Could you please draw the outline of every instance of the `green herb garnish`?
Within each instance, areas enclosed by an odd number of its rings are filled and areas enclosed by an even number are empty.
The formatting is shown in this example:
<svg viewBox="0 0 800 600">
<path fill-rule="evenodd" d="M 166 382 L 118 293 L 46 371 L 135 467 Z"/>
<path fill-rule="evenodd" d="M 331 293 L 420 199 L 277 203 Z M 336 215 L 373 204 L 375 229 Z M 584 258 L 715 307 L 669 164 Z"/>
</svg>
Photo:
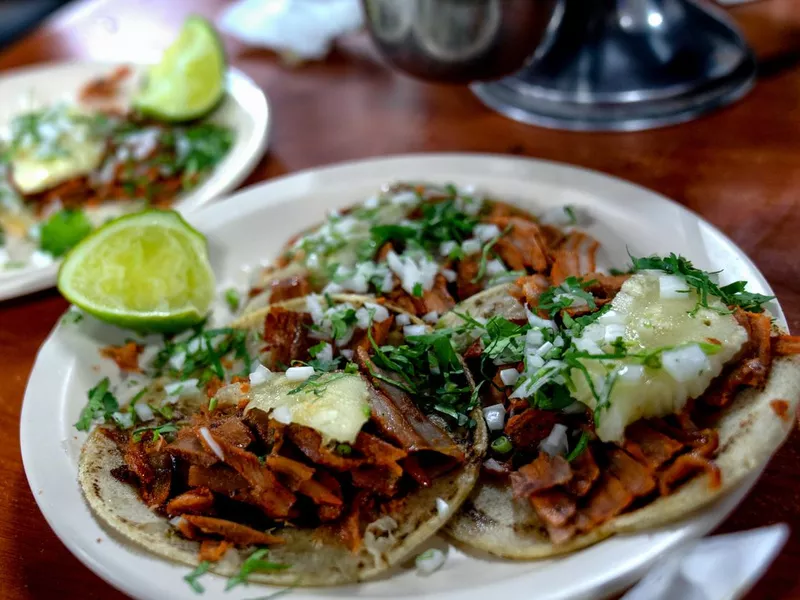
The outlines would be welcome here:
<svg viewBox="0 0 800 600">
<path fill-rule="evenodd" d="M 736 306 L 750 312 L 762 312 L 764 304 L 774 299 L 774 297 L 745 291 L 746 282 L 738 281 L 721 287 L 713 281 L 711 276 L 717 274 L 708 272 L 695 268 L 689 260 L 673 253 L 666 257 L 651 256 L 638 258 L 631 256 L 634 271 L 647 270 L 652 269 L 683 277 L 689 285 L 697 291 L 699 297 L 697 305 L 691 314 L 696 314 L 700 307 L 720 312 L 720 309 L 712 308 L 709 304 L 709 296 L 719 297 L 727 307 Z"/>
<path fill-rule="evenodd" d="M 551 317 L 554 317 L 564 310 L 572 306 L 577 301 L 583 300 L 591 311 L 596 309 L 596 303 L 592 294 L 586 291 L 587 287 L 596 282 L 592 281 L 585 282 L 575 277 L 569 277 L 558 286 L 553 286 L 549 288 L 540 295 L 536 309 L 547 311 Z"/>
<path fill-rule="evenodd" d="M 183 578 L 192 589 L 196 593 L 200 594 L 204 593 L 205 589 L 197 580 L 208 571 L 211 565 L 210 561 L 203 561 L 192 571 L 183 577 Z"/>
<path fill-rule="evenodd" d="M 112 418 L 113 413 L 117 412 L 119 408 L 118 402 L 115 396 L 109 391 L 110 381 L 107 376 L 88 392 L 88 401 L 81 413 L 79 419 L 75 424 L 76 429 L 80 431 L 88 431 L 92 423 L 95 419 L 102 418 L 104 422 Z"/>
<path fill-rule="evenodd" d="M 252 553 L 242 564 L 238 574 L 230 578 L 225 588 L 225 592 L 239 585 L 247 585 L 249 576 L 253 573 L 258 572 L 269 572 L 289 569 L 291 565 L 266 561 L 264 558 L 268 553 L 268 549 L 262 548 Z"/>
<path fill-rule="evenodd" d="M 424 293 L 422 284 L 418 282 L 414 284 L 412 291 L 412 295 L 415 297 L 419 298 L 423 297 Z"/>
<path fill-rule="evenodd" d="M 152 432 L 152 441 L 156 441 L 166 434 L 178 432 L 177 426 L 171 422 L 161 425 L 141 427 L 133 431 L 132 438 L 134 442 L 139 442 L 145 433 Z"/>
<path fill-rule="evenodd" d="M 224 296 L 225 300 L 231 312 L 235 312 L 239 308 L 240 302 L 240 295 L 238 291 L 234 288 L 229 288 L 225 291 Z"/>
<path fill-rule="evenodd" d="M 41 227 L 40 234 L 40 248 L 56 257 L 60 257 L 90 233 L 93 228 L 91 223 L 83 211 L 79 209 L 63 209 L 52 215 Z"/>
<path fill-rule="evenodd" d="M 470 282 L 476 283 L 485 277 L 490 252 L 497 242 L 511 230 L 512 225 L 508 225 L 500 234 L 489 242 L 483 247 L 478 271 L 474 278 Z"/>
<path fill-rule="evenodd" d="M 589 438 L 588 434 L 583 430 L 579 439 L 574 448 L 567 454 L 566 459 L 569 463 L 577 458 L 578 458 L 587 447 L 588 446 Z"/>
<path fill-rule="evenodd" d="M 492 450 L 500 454 L 506 454 L 510 452 L 513 448 L 512 444 L 509 438 L 504 435 L 502 435 L 497 438 L 491 442 L 491 446 Z"/>
</svg>

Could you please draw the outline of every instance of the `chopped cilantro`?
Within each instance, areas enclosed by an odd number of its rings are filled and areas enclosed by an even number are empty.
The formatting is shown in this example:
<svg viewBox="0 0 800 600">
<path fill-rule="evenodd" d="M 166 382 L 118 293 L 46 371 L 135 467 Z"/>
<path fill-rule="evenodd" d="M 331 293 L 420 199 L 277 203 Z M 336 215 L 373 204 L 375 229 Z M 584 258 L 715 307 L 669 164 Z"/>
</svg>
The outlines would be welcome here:
<svg viewBox="0 0 800 600">
<path fill-rule="evenodd" d="M 763 312 L 763 305 L 775 297 L 745 291 L 746 282 L 738 281 L 721 287 L 713 281 L 711 276 L 715 274 L 695 268 L 689 260 L 676 254 L 672 253 L 666 257 L 651 256 L 638 258 L 631 256 L 634 271 L 654 269 L 683 277 L 690 286 L 696 289 L 699 297 L 696 308 L 692 311 L 695 315 L 700 308 L 711 308 L 708 303 L 708 296 L 714 296 L 720 298 L 724 304 L 730 307 L 736 306 L 750 312 Z"/>
<path fill-rule="evenodd" d="M 264 559 L 269 549 L 263 548 L 252 553 L 242 564 L 238 574 L 230 578 L 225 588 L 228 591 L 239 585 L 247 585 L 249 576 L 255 572 L 269 572 L 283 570 L 290 568 L 292 566 L 287 564 L 270 562 Z"/>
<path fill-rule="evenodd" d="M 419 298 L 423 297 L 424 293 L 422 284 L 418 282 L 414 284 L 412 291 L 412 295 L 415 297 Z"/>
<path fill-rule="evenodd" d="M 477 405 L 478 399 L 469 385 L 461 362 L 452 342 L 453 330 L 441 329 L 423 335 L 406 337 L 406 344 L 398 346 L 378 346 L 369 330 L 368 336 L 374 352 L 372 360 L 377 368 L 392 372 L 392 376 L 373 370 L 372 376 L 411 395 L 425 412 L 438 412 L 451 418 L 459 426 L 470 425 L 469 412 Z"/>
<path fill-rule="evenodd" d="M 335 373 L 319 372 L 312 375 L 293 389 L 286 393 L 290 395 L 301 393 L 312 393 L 316 396 L 321 396 L 326 390 L 328 385 L 332 382 L 347 376 L 347 373 Z"/>
<path fill-rule="evenodd" d="M 211 565 L 210 561 L 203 561 L 192 571 L 183 577 L 183 578 L 195 593 L 201 594 L 205 592 L 205 588 L 196 580 L 208 571 Z"/>
<path fill-rule="evenodd" d="M 570 205 L 564 205 L 563 210 L 566 215 L 568 220 L 567 225 L 576 225 L 578 221 L 574 207 Z"/>
<path fill-rule="evenodd" d="M 574 448 L 570 451 L 566 457 L 567 462 L 571 462 L 580 456 L 587 447 L 588 446 L 589 438 L 588 434 L 583 430 L 579 439 Z"/>
<path fill-rule="evenodd" d="M 105 422 L 112 418 L 113 413 L 117 412 L 119 408 L 118 402 L 115 396 L 109 391 L 110 381 L 107 376 L 88 392 L 88 402 L 81 412 L 79 419 L 75 424 L 76 429 L 80 431 L 88 431 L 93 421 L 100 418 Z"/>
<path fill-rule="evenodd" d="M 558 286 L 553 286 L 544 291 L 540 296 L 538 300 L 538 304 L 536 308 L 547 311 L 551 317 L 554 317 L 564 310 L 572 306 L 578 301 L 583 301 L 592 310 L 596 309 L 596 303 L 592 294 L 588 292 L 584 289 L 595 281 L 591 281 L 585 282 L 575 277 L 569 277 Z"/>
<path fill-rule="evenodd" d="M 231 312 L 235 312 L 238 308 L 240 304 L 240 295 L 238 291 L 234 288 L 229 288 L 225 291 L 224 296 L 225 300 Z"/>
<path fill-rule="evenodd" d="M 152 432 L 152 441 L 156 441 L 166 434 L 178 432 L 177 426 L 172 423 L 167 423 L 162 425 L 140 427 L 134 430 L 132 434 L 132 438 L 134 442 L 139 442 L 145 433 Z"/>
<path fill-rule="evenodd" d="M 40 235 L 40 248 L 56 257 L 60 257 L 90 233 L 93 228 L 91 223 L 83 211 L 79 209 L 63 209 L 53 215 L 41 226 Z"/>
<path fill-rule="evenodd" d="M 341 443 L 336 445 L 336 453 L 343 456 L 348 456 L 352 454 L 353 449 L 349 444 Z"/>
<path fill-rule="evenodd" d="M 481 253 L 481 257 L 478 271 L 474 278 L 470 281 L 475 284 L 485 276 L 490 252 L 500 239 L 510 231 L 513 225 L 508 225 L 500 234 L 500 235 L 493 239 L 484 246 Z"/>
</svg>

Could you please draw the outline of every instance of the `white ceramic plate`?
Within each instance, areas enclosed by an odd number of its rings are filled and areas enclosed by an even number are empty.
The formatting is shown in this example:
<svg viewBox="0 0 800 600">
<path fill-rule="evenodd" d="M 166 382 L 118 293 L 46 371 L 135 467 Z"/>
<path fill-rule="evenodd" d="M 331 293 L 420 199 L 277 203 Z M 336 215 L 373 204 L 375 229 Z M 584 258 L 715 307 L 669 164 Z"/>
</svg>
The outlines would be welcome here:
<svg viewBox="0 0 800 600">
<path fill-rule="evenodd" d="M 256 165 L 266 148 L 270 123 L 270 113 L 266 97 L 260 88 L 244 73 L 232 68 L 228 71 L 226 99 L 209 120 L 231 127 L 235 133 L 235 141 L 228 155 L 202 184 L 178 200 L 173 206 L 184 214 L 204 205 L 238 186 Z M 62 101 L 74 100 L 78 91 L 91 79 L 108 74 L 121 64 L 89 62 L 69 62 L 40 65 L 4 73 L 0 81 L 0 128 L 5 128 L 17 114 Z M 58 265 L 52 264 L 45 267 L 30 267 L 0 272 L 0 300 L 18 296 L 55 285 Z M 126 81 L 128 89 L 137 82 L 144 67 L 132 65 L 134 75 Z"/>
<path fill-rule="evenodd" d="M 692 259 L 700 268 L 724 268 L 721 280 L 746 279 L 753 291 L 770 294 L 770 287 L 749 259 L 715 228 L 681 206 L 640 187 L 593 172 L 547 162 L 505 157 L 455 154 L 409 156 L 352 163 L 304 172 L 249 188 L 230 199 L 192 214 L 187 218 L 208 236 L 213 266 L 222 286 L 242 281 L 242 265 L 257 265 L 261 260 L 272 258 L 289 235 L 321 220 L 326 211 L 365 199 L 386 181 L 411 179 L 470 185 L 535 211 L 568 203 L 585 209 L 595 220 L 588 230 L 604 244 L 605 259 L 622 267 L 627 261 L 626 247 L 638 255 L 676 251 Z M 25 469 L 36 500 L 53 530 L 75 555 L 103 579 L 132 596 L 143 599 L 197 599 L 182 578 L 190 569 L 152 556 L 109 533 L 93 517 L 84 502 L 75 478 L 82 439 L 72 426 L 86 400 L 86 392 L 103 373 L 112 373 L 117 367 L 98 358 L 97 347 L 124 339 L 126 333 L 87 319 L 79 324 L 60 324 L 41 348 L 28 384 L 21 416 L 21 446 Z M 670 527 L 614 538 L 564 558 L 534 562 L 515 562 L 468 555 L 451 549 L 446 565 L 430 577 L 420 577 L 412 570 L 401 570 L 386 579 L 355 586 L 313 590 L 295 589 L 290 596 L 296 600 L 318 598 L 358 598 L 465 600 L 493 598 L 530 598 L 534 592 L 538 600 L 598 598 L 633 582 L 662 554 L 682 542 L 704 535 L 723 520 L 756 481 L 755 474 L 733 493 L 702 512 Z M 252 598 L 274 592 L 265 586 L 223 595 L 224 579 L 206 575 L 207 597 Z M 779 307 L 772 306 L 773 313 L 784 323 Z"/>
</svg>

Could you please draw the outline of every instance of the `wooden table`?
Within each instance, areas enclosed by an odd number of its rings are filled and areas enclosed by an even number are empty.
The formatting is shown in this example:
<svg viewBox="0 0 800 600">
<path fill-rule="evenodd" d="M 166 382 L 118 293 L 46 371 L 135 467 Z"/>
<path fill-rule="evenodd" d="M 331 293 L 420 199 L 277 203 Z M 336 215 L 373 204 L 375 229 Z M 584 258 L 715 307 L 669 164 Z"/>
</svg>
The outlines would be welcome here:
<svg viewBox="0 0 800 600">
<path fill-rule="evenodd" d="M 363 34 L 346 38 L 326 62 L 289 70 L 272 54 L 226 40 L 231 62 L 249 74 L 269 94 L 275 120 L 270 151 L 246 183 L 336 161 L 419 151 L 461 151 L 505 153 L 545 158 L 595 169 L 647 186 L 688 206 L 722 229 L 749 254 L 773 285 L 794 331 L 800 330 L 800 257 L 794 243 L 800 235 L 800 19 L 796 0 L 766 0 L 732 10 L 761 59 L 762 77 L 754 91 L 736 105 L 691 123 L 650 132 L 623 134 L 596 134 L 557 132 L 518 124 L 488 111 L 464 88 L 424 84 L 391 72 L 380 61 Z M 80 564 L 55 537 L 38 510 L 23 473 L 18 442 L 19 413 L 25 386 L 37 349 L 68 304 L 53 290 L 0 304 L 0 434 L 0 596 L 6 600 L 63 598 L 106 599 L 123 597 Z M 167 46 L 189 10 L 214 17 L 225 2 L 210 0 L 102 0 L 76 2 L 35 32 L 0 54 L 0 70 L 38 62 L 82 58 L 105 60 L 139 60 Z M 793 534 L 782 554 L 751 594 L 751 598 L 800 598 L 800 434 L 796 433 L 772 461 L 755 489 L 720 530 L 735 531 L 783 521 L 792 526 Z"/>
</svg>

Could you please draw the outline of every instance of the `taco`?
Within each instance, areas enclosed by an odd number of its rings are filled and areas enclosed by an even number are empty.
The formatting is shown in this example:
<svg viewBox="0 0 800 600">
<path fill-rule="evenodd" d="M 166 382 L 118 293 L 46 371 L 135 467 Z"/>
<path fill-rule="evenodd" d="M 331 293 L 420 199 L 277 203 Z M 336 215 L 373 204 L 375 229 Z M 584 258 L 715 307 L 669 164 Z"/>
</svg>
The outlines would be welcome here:
<svg viewBox="0 0 800 600">
<path fill-rule="evenodd" d="M 715 274 L 702 272 L 681 256 L 634 258 L 632 273 L 613 276 L 600 274 L 529 276 L 472 297 L 443 318 L 438 325 L 452 334 L 481 387 L 481 401 L 491 440 L 479 485 L 445 530 L 457 542 L 508 558 L 525 559 L 545 557 L 576 550 L 618 532 L 637 531 L 678 519 L 714 500 L 752 474 L 759 471 L 792 429 L 800 392 L 800 339 L 778 331 L 762 308 L 772 298 L 746 292 L 744 282 L 718 286 Z"/>
<path fill-rule="evenodd" d="M 161 556 L 190 565 L 207 563 L 215 573 L 235 576 L 257 547 L 270 549 L 251 581 L 308 586 L 337 584 L 368 579 L 399 563 L 446 523 L 474 487 L 486 445 L 486 433 L 468 373 L 445 335 L 433 332 L 427 324 L 395 308 L 356 296 L 310 296 L 249 313 L 229 330 L 197 331 L 194 337 L 173 342 L 156 360 L 172 377 L 196 375 L 202 352 L 214 354 L 213 363 L 227 365 L 223 378 L 193 379 L 193 392 L 173 402 L 170 421 L 158 417 L 138 427 L 99 426 L 88 437 L 80 456 L 80 483 L 88 503 L 100 519 L 124 537 Z M 151 399 L 147 404 L 159 412 L 166 405 Z M 155 388 L 175 390 L 158 382 Z M 124 411 L 114 421 L 125 422 Z"/>
<path fill-rule="evenodd" d="M 471 190 L 452 187 L 400 183 L 386 188 L 363 203 L 329 215 L 324 223 L 291 239 L 275 263 L 261 271 L 250 292 L 246 311 L 313 292 L 332 293 L 350 292 L 376 295 L 417 316 L 433 320 L 460 302 L 488 287 L 553 268 L 557 271 L 573 268 L 572 260 L 588 271 L 595 270 L 598 243 L 584 232 L 558 229 L 576 222 L 576 212 L 569 207 L 552 210 L 541 219 L 507 203 L 478 196 Z"/>
</svg>

